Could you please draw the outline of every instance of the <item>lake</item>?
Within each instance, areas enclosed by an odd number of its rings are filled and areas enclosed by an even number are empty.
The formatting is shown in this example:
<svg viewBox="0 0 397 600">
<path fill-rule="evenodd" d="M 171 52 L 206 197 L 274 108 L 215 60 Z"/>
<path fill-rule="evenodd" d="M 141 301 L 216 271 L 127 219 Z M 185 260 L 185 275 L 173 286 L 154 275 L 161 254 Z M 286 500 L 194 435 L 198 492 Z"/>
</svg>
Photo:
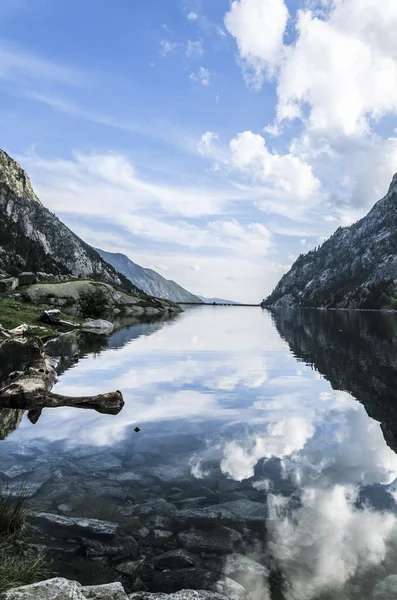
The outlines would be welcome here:
<svg viewBox="0 0 397 600">
<path fill-rule="evenodd" d="M 33 543 L 47 547 L 56 571 L 87 584 L 120 579 L 128 590 L 172 591 L 183 588 L 215 589 L 237 600 L 383 599 L 397 596 L 397 316 L 390 313 L 294 310 L 273 313 L 256 308 L 206 306 L 187 310 L 170 321 L 127 324 L 108 338 L 74 333 L 47 344 L 48 354 L 62 358 L 55 392 L 67 395 L 86 395 L 121 390 L 126 404 L 117 417 L 74 408 L 45 409 L 34 426 L 22 412 L 0 413 L 0 476 L 12 491 L 24 484 L 33 513 L 27 533 Z"/>
</svg>

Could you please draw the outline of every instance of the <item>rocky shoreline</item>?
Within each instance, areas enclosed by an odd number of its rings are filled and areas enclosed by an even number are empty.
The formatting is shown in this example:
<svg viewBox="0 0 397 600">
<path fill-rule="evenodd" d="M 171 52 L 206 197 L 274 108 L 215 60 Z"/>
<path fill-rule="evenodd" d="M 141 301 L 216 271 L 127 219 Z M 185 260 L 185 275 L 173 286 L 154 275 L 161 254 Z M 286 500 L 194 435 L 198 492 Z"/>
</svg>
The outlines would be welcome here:
<svg viewBox="0 0 397 600">
<path fill-rule="evenodd" d="M 62 578 L 55 578 L 35 584 L 13 589 L 3 594 L 0 594 L 0 600 L 229 600 L 228 598 L 220 594 L 208 591 L 182 590 L 172 594 L 137 592 L 127 595 L 122 585 L 118 582 L 96 586 L 83 586 L 76 581 L 72 581 Z"/>
</svg>

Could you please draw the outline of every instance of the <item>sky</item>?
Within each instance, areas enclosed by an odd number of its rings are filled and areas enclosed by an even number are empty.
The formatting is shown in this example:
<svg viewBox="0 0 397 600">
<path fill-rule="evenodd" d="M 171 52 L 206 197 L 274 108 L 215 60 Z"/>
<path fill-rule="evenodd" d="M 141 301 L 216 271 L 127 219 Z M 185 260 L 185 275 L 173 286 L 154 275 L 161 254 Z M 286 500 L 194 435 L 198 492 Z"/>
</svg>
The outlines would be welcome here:
<svg viewBox="0 0 397 600">
<path fill-rule="evenodd" d="M 42 202 L 88 243 L 107 251 L 124 253 L 141 266 L 152 268 L 197 294 L 254 303 L 267 296 L 298 255 L 316 247 L 338 227 L 348 225 L 361 217 L 386 193 L 397 165 L 397 1 L 391 0 L 92 0 L 0 0 L 0 145 L 25 167 Z"/>
</svg>

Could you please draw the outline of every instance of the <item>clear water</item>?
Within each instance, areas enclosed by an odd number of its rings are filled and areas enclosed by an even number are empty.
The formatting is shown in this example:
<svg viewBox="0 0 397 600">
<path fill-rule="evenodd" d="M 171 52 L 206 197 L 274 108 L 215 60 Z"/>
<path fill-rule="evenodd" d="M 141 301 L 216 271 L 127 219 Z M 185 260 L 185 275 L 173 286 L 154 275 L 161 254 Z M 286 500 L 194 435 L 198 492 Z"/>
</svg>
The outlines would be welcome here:
<svg viewBox="0 0 397 600">
<path fill-rule="evenodd" d="M 124 553 L 124 561 L 146 556 L 146 565 L 132 588 L 175 589 L 191 582 L 179 569 L 175 576 L 153 567 L 154 557 L 181 545 L 180 531 L 203 532 L 215 540 L 220 526 L 239 531 L 235 547 L 196 551 L 196 581 L 212 572 L 214 581 L 228 573 L 228 553 L 237 552 L 266 567 L 268 576 L 247 583 L 236 576 L 250 598 L 334 599 L 392 598 L 397 592 L 397 318 L 396 314 L 307 311 L 289 311 L 274 314 L 254 308 L 204 307 L 187 311 L 172 321 L 126 326 L 107 339 L 70 336 L 48 346 L 49 353 L 65 356 L 55 391 L 67 395 L 86 395 L 121 389 L 126 405 L 117 417 L 71 408 L 46 409 L 35 426 L 24 415 L 19 426 L 0 442 L 0 469 L 12 487 L 26 481 L 32 510 L 68 516 L 92 518 L 119 523 L 119 540 L 135 539 L 139 548 Z M 79 537 L 57 566 L 67 576 L 85 577 L 88 582 L 99 577 L 114 579 L 118 559 L 110 548 L 109 559 L 81 557 Z M 218 522 L 181 522 L 172 510 L 206 510 L 232 503 L 243 513 L 245 500 L 248 514 Z M 72 540 L 58 541 L 57 531 L 41 533 L 57 552 Z M 261 516 L 255 521 L 248 513 L 255 502 Z M 242 591 L 237 586 L 234 597 L 241 597 Z M 70 359 L 79 352 L 78 363 Z M 87 564 L 100 566 L 89 571 Z M 40 526 L 32 531 L 40 536 Z"/>
</svg>

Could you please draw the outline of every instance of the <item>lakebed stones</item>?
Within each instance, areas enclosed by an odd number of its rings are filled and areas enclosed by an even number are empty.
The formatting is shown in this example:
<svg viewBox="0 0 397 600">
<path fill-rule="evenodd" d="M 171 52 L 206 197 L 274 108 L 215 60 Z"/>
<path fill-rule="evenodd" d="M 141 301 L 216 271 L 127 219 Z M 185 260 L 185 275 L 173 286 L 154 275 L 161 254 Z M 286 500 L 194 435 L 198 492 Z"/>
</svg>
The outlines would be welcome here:
<svg viewBox="0 0 397 600">
<path fill-rule="evenodd" d="M 61 313 L 59 309 L 51 309 L 49 310 L 45 310 L 40 316 L 39 320 L 44 323 L 49 324 L 57 324 L 60 322 L 61 318 Z"/>
<path fill-rule="evenodd" d="M 193 530 L 180 533 L 177 537 L 179 545 L 186 550 L 196 553 L 204 552 L 205 553 L 226 554 L 233 553 L 242 543 L 242 535 L 233 529 L 221 526 L 209 531 L 205 531 Z"/>
<path fill-rule="evenodd" d="M 164 553 L 158 556 L 153 559 L 153 565 L 155 569 L 160 570 L 171 569 L 171 570 L 187 568 L 193 567 L 197 565 L 198 559 L 194 555 L 187 551 L 183 549 L 176 549 Z"/>
<path fill-rule="evenodd" d="M 98 537 L 112 537 L 116 534 L 119 527 L 118 523 L 103 521 L 96 519 L 89 519 L 63 516 L 51 513 L 38 513 L 30 516 L 31 521 L 42 526 L 51 528 L 51 532 L 62 537 L 72 538 L 74 536 L 82 536 L 87 537 L 91 536 Z"/>
</svg>

